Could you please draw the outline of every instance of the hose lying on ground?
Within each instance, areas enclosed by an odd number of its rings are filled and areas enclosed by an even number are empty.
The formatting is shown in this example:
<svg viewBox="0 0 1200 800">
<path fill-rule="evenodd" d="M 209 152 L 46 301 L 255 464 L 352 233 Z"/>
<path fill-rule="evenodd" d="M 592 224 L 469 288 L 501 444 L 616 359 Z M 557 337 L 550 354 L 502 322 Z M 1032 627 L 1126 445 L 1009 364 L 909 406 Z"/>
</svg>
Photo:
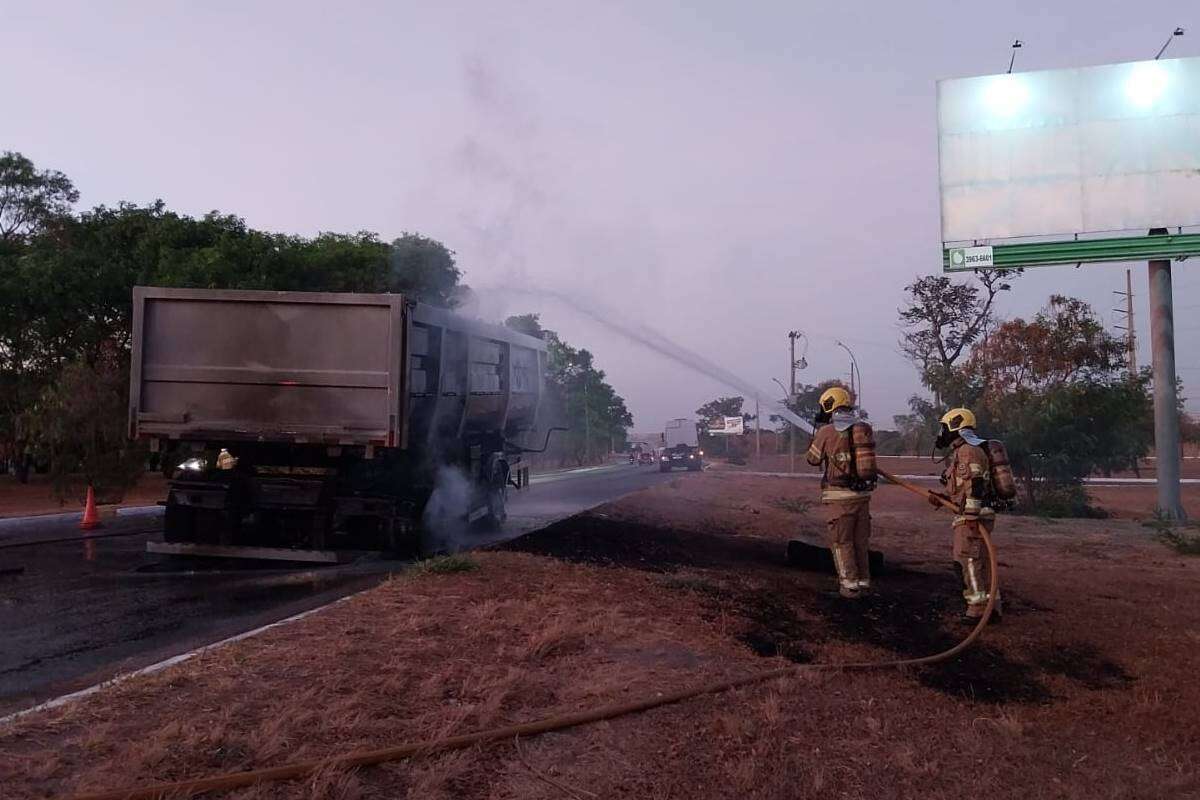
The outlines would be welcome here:
<svg viewBox="0 0 1200 800">
<path fill-rule="evenodd" d="M 978 639 L 992 615 L 998 591 L 997 558 L 993 542 L 985 529 L 979 529 L 987 550 L 990 568 L 989 597 L 983 615 L 965 638 L 947 650 L 928 656 L 890 661 L 792 665 L 736 678 L 720 680 L 669 693 L 657 693 L 650 697 L 488 730 L 439 739 L 405 743 L 381 749 L 348 753 L 343 755 L 203 778 L 81 795 L 72 800 L 173 800 L 216 791 L 226 791 L 261 783 L 296 779 L 326 768 L 350 768 L 374 765 L 428 754 L 464 749 L 485 743 L 537 735 L 615 718 L 802 672 L 861 671 L 930 665 L 955 657 Z M 944 507 L 957 511 L 953 504 L 934 494 L 880 471 L 886 480 L 927 498 L 934 498 Z"/>
</svg>

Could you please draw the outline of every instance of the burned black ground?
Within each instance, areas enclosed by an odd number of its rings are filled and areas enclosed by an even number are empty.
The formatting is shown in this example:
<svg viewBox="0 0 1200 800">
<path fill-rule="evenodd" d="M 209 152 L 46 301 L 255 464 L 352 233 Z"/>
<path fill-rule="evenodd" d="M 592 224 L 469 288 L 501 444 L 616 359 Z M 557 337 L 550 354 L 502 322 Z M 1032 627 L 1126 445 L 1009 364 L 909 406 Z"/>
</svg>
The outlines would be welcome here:
<svg viewBox="0 0 1200 800">
<path fill-rule="evenodd" d="M 714 614 L 727 614 L 741 621 L 737 639 L 756 655 L 809 664 L 822 641 L 860 642 L 884 649 L 899 659 L 916 658 L 947 650 L 966 637 L 972 624 L 962 618 L 963 604 L 959 581 L 950 565 L 942 569 L 920 570 L 891 564 L 873 593 L 853 602 L 838 597 L 822 573 L 789 568 L 786 550 L 774 541 L 735 534 L 725 530 L 693 530 L 621 520 L 589 512 L 502 546 L 506 549 L 606 567 L 622 567 L 674 576 L 663 580 L 666 586 L 702 595 Z M 964 700 L 998 704 L 1050 703 L 1054 697 L 1044 678 L 1049 675 L 1061 675 L 1095 689 L 1119 689 L 1130 680 L 1120 668 L 1095 654 L 1067 650 L 1033 659 L 1012 657 L 1002 649 L 984 642 L 950 661 L 916 670 L 917 679 L 925 686 Z M 1008 592 L 1007 618 L 1025 623 L 1046 609 Z"/>
</svg>

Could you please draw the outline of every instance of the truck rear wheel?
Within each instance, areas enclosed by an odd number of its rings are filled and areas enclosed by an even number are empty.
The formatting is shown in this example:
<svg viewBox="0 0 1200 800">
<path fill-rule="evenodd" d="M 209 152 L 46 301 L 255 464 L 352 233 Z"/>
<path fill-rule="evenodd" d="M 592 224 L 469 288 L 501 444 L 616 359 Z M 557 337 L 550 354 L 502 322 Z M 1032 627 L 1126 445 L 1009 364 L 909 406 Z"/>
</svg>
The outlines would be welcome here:
<svg viewBox="0 0 1200 800">
<path fill-rule="evenodd" d="M 500 486 L 489 491 L 487 496 L 488 514 L 486 518 L 488 522 L 494 525 L 501 525 L 506 521 L 507 517 L 506 505 L 507 499 L 507 486 Z"/>
</svg>

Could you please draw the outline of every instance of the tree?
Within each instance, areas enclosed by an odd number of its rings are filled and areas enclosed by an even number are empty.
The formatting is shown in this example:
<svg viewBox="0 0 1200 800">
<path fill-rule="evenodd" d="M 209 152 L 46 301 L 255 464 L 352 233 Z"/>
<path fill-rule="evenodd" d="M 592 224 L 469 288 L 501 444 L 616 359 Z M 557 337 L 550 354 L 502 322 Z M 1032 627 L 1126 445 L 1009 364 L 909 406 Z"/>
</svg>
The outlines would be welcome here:
<svg viewBox="0 0 1200 800">
<path fill-rule="evenodd" d="M 1190 412 L 1182 411 L 1180 415 L 1180 428 L 1182 441 L 1194 447 L 1200 443 L 1200 419 Z"/>
<path fill-rule="evenodd" d="M 986 341 L 982 342 L 972 351 L 967 369 L 990 399 L 1028 390 L 1042 390 L 1074 381 L 1112 375 L 1125 367 L 1126 352 L 1124 343 L 1109 335 L 1088 304 L 1077 299 L 1054 295 L 1030 323 L 1018 318 L 1001 324 Z"/>
<path fill-rule="evenodd" d="M 407 294 L 416 299 L 445 307 L 456 306 L 455 294 L 461 278 L 461 272 L 456 265 L 453 252 L 440 242 L 415 233 L 406 233 L 392 242 L 389 257 L 390 268 L 387 287 L 388 291 Z"/>
<path fill-rule="evenodd" d="M 910 414 L 892 416 L 900 438 L 897 452 L 921 454 L 933 452 L 938 431 L 941 412 L 933 403 L 914 394 L 908 401 Z"/>
<path fill-rule="evenodd" d="M 1031 322 L 1018 319 L 1001 324 L 987 340 L 976 345 L 961 372 L 981 392 L 974 409 L 981 418 L 981 429 L 1004 440 L 1015 471 L 1022 483 L 1024 506 L 1042 513 L 1077 515 L 1087 513 L 1087 499 L 1081 480 L 1092 472 L 1132 468 L 1153 442 L 1152 401 L 1148 388 L 1148 371 L 1132 379 L 1125 374 L 1124 344 L 1107 333 L 1089 305 L 1080 300 L 1055 295 Z"/>
<path fill-rule="evenodd" d="M 703 405 L 694 412 L 702 426 L 706 425 L 711 421 L 721 417 L 730 417 L 743 416 L 744 397 L 740 396 L 720 397 Z M 746 414 L 743 418 L 748 421 L 753 419 L 752 415 Z"/>
<path fill-rule="evenodd" d="M 969 353 L 971 347 L 985 337 L 994 323 L 994 302 L 998 294 L 1011 288 L 1009 280 L 1020 272 L 997 270 L 977 273 L 978 284 L 955 282 L 945 275 L 924 276 L 905 288 L 910 302 L 899 311 L 902 325 L 906 328 L 899 341 L 902 350 L 918 369 L 922 382 L 943 401 L 955 405 L 962 404 L 964 390 L 954 371 L 959 360 Z"/>
<path fill-rule="evenodd" d="M 1050 386 L 1040 391 L 1027 390 L 1006 396 L 1003 403 L 990 403 L 982 421 L 984 431 L 1004 441 L 1022 490 L 1022 503 L 1028 510 L 1052 516 L 1085 516 L 1091 513 L 1081 479 L 1092 473 L 1132 468 L 1153 442 L 1152 400 L 1147 389 L 1147 373 L 1133 381 L 1124 376 L 1092 377 Z"/>
<path fill-rule="evenodd" d="M 722 440 L 724 454 L 729 455 L 730 435 L 726 434 L 713 435 L 708 433 L 709 425 L 720 417 L 742 417 L 745 423 L 753 421 L 753 415 L 743 412 L 744 396 L 730 396 L 717 398 L 703 405 L 695 411 L 697 419 L 698 436 L 704 448 L 713 449 L 717 438 Z"/>
<path fill-rule="evenodd" d="M 101 206 L 77 215 L 54 216 L 52 224 L 32 225 L 33 211 L 20 214 L 19 234 L 9 242 L 0 241 L 0 446 L 11 452 L 29 449 L 30 411 L 51 384 L 60 381 L 66 365 L 95 368 L 102 356 L 127 364 L 132 309 L 130 292 L 135 285 L 236 289 L 381 292 L 401 289 L 416 299 L 439 303 L 454 291 L 459 274 L 449 250 L 436 241 L 409 233 L 390 246 L 368 231 L 351 234 L 324 233 L 310 238 L 251 230 L 239 216 L 211 212 L 199 218 L 173 213 L 160 201 L 146 205 Z M 46 219 L 66 210 L 65 202 L 76 195 L 59 175 L 48 176 L 50 188 L 38 196 L 9 192 Z M 10 173 L 26 175 L 23 167 Z M 18 163 L 9 153 L 6 163 Z"/>
<path fill-rule="evenodd" d="M 546 401 L 544 405 L 547 417 L 555 424 L 565 425 L 568 429 L 553 445 L 553 451 L 563 463 L 568 461 L 581 465 L 612 448 L 623 447 L 633 419 L 622 398 L 607 381 L 604 371 L 596 369 L 593 355 L 586 349 L 577 349 L 564 342 L 555 332 L 542 328 L 538 314 L 523 314 L 509 317 L 505 323 L 508 328 L 545 340 L 547 345 Z"/>
<path fill-rule="evenodd" d="M 66 365 L 51 385 L 46 387 L 31 415 L 33 433 L 48 457 L 55 491 L 60 499 L 73 498 L 82 499 L 83 490 L 89 485 L 95 486 L 101 501 L 118 502 L 127 489 L 135 484 L 143 469 L 146 455 L 144 446 L 128 440 L 126 424 L 128 404 L 128 372 L 125 362 L 114 343 L 93 363 L 77 361 Z"/>
<path fill-rule="evenodd" d="M 505 320 L 505 326 L 513 330 L 538 338 L 544 338 L 546 333 L 540 323 L 540 315 L 533 313 L 511 316 Z"/>
<path fill-rule="evenodd" d="M 4 151 L 0 156 L 0 244 L 10 244 L 22 241 L 45 227 L 50 221 L 68 215 L 80 195 L 67 176 L 56 170 L 38 170 L 30 160 L 18 152 Z"/>
</svg>

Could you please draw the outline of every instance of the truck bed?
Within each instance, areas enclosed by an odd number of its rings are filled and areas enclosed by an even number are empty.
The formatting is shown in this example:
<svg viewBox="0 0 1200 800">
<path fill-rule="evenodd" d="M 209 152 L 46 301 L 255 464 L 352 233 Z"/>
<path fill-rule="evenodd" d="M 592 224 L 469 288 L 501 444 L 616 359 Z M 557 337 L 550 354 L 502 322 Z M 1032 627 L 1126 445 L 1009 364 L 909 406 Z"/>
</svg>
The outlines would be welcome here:
<svg viewBox="0 0 1200 800">
<path fill-rule="evenodd" d="M 134 289 L 133 352 L 131 371 L 130 428 L 133 436 L 392 446 L 399 445 L 403 429 L 406 308 L 401 295 L 192 290 L 139 287 Z"/>
</svg>

